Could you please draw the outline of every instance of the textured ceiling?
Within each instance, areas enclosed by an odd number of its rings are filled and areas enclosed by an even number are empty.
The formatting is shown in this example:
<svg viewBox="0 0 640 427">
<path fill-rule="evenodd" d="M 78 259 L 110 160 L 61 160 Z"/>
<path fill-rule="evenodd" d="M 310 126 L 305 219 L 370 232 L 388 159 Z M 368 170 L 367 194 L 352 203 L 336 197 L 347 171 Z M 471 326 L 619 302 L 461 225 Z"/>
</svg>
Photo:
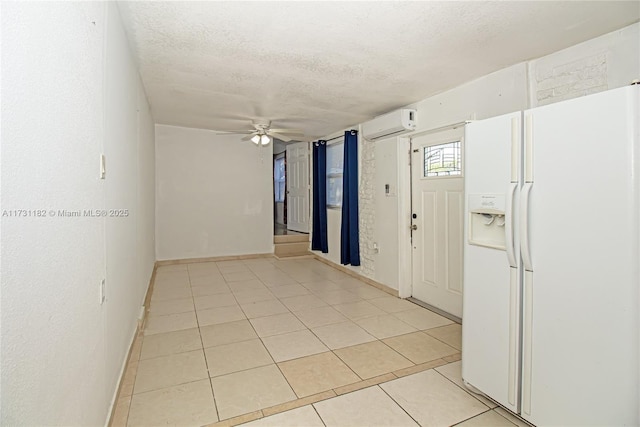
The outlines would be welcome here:
<svg viewBox="0 0 640 427">
<path fill-rule="evenodd" d="M 463 2 L 243 2 L 239 1 L 183 2 L 118 2 L 157 123 L 225 131 L 249 128 L 251 118 L 271 118 L 273 127 L 303 128 L 307 135 L 322 136 L 516 63 L 541 56 L 622 27 L 639 20 L 640 2 L 545 1 Z"/>
</svg>

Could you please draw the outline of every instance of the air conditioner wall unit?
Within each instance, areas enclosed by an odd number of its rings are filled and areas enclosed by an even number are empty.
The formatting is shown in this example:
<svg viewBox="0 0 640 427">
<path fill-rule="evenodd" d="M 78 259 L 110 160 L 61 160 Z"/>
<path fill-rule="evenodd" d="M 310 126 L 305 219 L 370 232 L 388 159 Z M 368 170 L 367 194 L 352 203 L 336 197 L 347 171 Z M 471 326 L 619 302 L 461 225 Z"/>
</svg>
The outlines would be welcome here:
<svg viewBox="0 0 640 427">
<path fill-rule="evenodd" d="M 416 109 L 401 109 L 380 116 L 370 121 L 363 123 L 362 128 L 363 137 L 368 140 L 377 140 L 403 134 L 412 131 L 416 129 Z"/>
</svg>

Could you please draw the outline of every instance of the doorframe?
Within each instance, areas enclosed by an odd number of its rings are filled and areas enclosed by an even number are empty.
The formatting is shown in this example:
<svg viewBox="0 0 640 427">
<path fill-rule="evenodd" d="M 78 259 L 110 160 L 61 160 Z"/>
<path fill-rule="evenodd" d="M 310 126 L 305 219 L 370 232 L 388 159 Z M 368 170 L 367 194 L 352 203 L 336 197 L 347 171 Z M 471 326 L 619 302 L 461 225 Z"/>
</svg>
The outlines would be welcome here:
<svg viewBox="0 0 640 427">
<path fill-rule="evenodd" d="M 411 297 L 412 289 L 412 271 L 411 220 L 411 194 L 412 190 L 411 177 L 411 136 L 398 137 L 398 203 L 399 207 L 398 218 L 398 259 L 399 263 L 398 292 L 400 298 L 407 298 Z"/>
<path fill-rule="evenodd" d="M 411 142 L 414 138 L 466 126 L 472 120 L 467 120 L 438 127 L 411 133 L 398 138 L 398 155 L 399 163 L 398 167 L 399 189 L 398 194 L 399 198 L 399 224 L 398 228 L 399 248 L 399 277 L 398 292 L 400 298 L 411 298 L 413 287 L 413 264 L 411 234 L 412 194 L 412 187 Z"/>
</svg>

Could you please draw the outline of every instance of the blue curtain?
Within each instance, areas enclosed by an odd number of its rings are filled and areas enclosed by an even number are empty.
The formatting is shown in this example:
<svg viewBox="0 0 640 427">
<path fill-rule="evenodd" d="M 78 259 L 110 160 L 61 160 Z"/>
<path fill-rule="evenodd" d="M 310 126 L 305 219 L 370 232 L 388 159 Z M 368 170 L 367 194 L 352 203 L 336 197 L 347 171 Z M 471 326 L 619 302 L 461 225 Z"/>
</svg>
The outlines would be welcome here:
<svg viewBox="0 0 640 427">
<path fill-rule="evenodd" d="M 326 141 L 322 140 L 313 143 L 313 219 L 312 242 L 312 250 L 320 250 L 324 253 L 328 253 L 327 226 L 326 189 Z"/>
<path fill-rule="evenodd" d="M 359 235 L 358 194 L 358 164 L 357 141 L 357 130 L 345 131 L 344 142 L 343 194 L 342 211 L 341 236 L 341 263 L 345 265 L 350 264 L 354 266 L 360 266 Z"/>
</svg>

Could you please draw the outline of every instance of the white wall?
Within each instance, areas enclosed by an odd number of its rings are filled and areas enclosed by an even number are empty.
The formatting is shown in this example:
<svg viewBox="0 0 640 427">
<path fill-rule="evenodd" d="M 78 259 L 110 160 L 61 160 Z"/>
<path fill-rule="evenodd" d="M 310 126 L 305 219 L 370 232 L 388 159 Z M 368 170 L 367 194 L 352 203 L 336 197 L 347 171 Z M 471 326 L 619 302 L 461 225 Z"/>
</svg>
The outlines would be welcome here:
<svg viewBox="0 0 640 427">
<path fill-rule="evenodd" d="M 115 3 L 55 3 L 3 2 L 2 7 L 2 210 L 44 210 L 46 217 L 2 217 L 1 387 L 2 391 L 0 425 L 105 425 L 141 301 L 153 263 L 153 244 L 148 224 L 153 218 L 141 218 L 141 209 L 150 210 L 149 199 L 138 202 L 137 192 L 153 193 L 153 176 L 146 172 L 140 180 L 139 165 L 149 166 L 153 159 L 138 161 L 136 151 L 153 149 L 151 117 L 120 26 Z M 103 217 L 62 217 L 58 211 L 129 208 L 129 218 L 108 220 Z M 106 305 L 99 305 L 99 283 L 104 276 L 108 277 Z M 99 156 L 107 153 L 107 180 L 99 180 Z M 121 250 L 133 256 L 133 261 L 121 265 L 121 261 L 108 255 Z M 128 247 L 131 242 L 117 238 L 116 233 L 133 232 L 133 250 Z M 148 111 L 140 119 L 140 140 L 138 134 L 136 106 Z M 110 194 L 120 194 L 120 206 L 109 206 Z"/>
<path fill-rule="evenodd" d="M 137 155 L 138 165 L 138 181 L 137 190 L 138 196 L 137 229 L 138 279 L 139 283 L 148 282 L 153 272 L 155 257 L 155 125 L 151 110 L 146 98 L 143 85 L 139 83 L 138 88 L 138 151 Z M 146 294 L 146 287 L 141 287 L 137 300 L 142 302 Z"/>
<path fill-rule="evenodd" d="M 287 150 L 286 149 L 287 144 L 283 142 L 278 141 L 274 141 L 273 144 L 273 155 L 283 153 Z"/>
<path fill-rule="evenodd" d="M 156 255 L 158 260 L 196 258 L 273 252 L 273 182 L 272 143 L 260 149 L 250 142 L 242 142 L 238 136 L 217 134 L 207 130 L 161 125 L 156 125 Z"/>
<path fill-rule="evenodd" d="M 430 97 L 415 104 L 417 110 L 417 126 L 416 133 L 468 120 L 473 120 L 487 118 L 522 109 L 527 108 L 527 67 L 524 62 L 498 71 L 445 92 Z"/>
<path fill-rule="evenodd" d="M 107 302 L 105 306 L 107 354 L 107 390 L 115 390 L 137 325 L 137 320 L 155 260 L 154 235 L 154 125 L 141 81 L 115 4 L 111 2 L 108 10 L 106 40 L 107 69 L 105 75 L 105 122 L 104 151 L 106 158 L 105 200 L 107 209 L 130 209 L 127 216 L 107 216 L 106 221 L 106 292 Z"/>
<path fill-rule="evenodd" d="M 373 250 L 375 265 L 373 278 L 377 281 L 396 289 L 398 288 L 399 272 L 399 261 L 398 257 L 399 245 L 399 232 L 398 228 L 399 218 L 399 198 L 403 194 L 398 192 L 399 177 L 398 172 L 398 152 L 399 142 L 397 137 L 375 142 L 375 157 L 376 165 L 374 198 L 375 204 L 375 217 L 377 218 L 374 239 L 374 243 L 378 250 Z M 386 190 L 387 184 L 389 188 L 388 194 Z"/>
</svg>

